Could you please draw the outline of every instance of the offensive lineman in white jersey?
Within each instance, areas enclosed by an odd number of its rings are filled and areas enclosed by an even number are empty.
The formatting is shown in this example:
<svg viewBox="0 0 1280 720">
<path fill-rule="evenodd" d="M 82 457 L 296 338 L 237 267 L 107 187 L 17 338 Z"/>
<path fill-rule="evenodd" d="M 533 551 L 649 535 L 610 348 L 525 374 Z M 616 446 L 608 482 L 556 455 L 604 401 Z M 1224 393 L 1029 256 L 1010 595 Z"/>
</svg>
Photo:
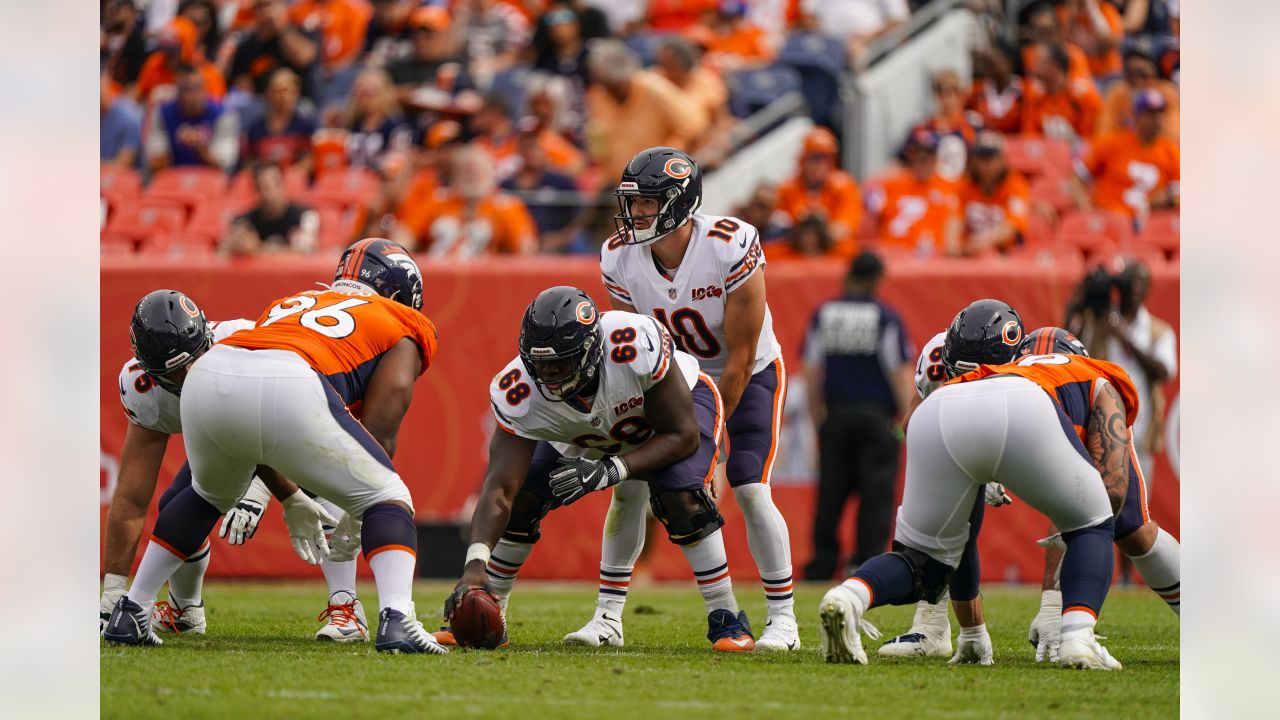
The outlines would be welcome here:
<svg viewBox="0 0 1280 720">
<path fill-rule="evenodd" d="M 697 357 L 702 368 L 715 379 L 725 405 L 727 462 L 726 475 L 746 524 L 749 547 L 762 579 L 769 616 L 757 647 L 763 650 L 798 650 L 800 643 L 793 607 L 791 554 L 786 521 L 773 502 L 769 483 L 778 445 L 787 381 L 780 345 L 774 336 L 763 272 L 765 261 L 757 229 L 740 219 L 697 214 L 702 201 L 702 178 L 698 166 L 685 152 L 669 147 L 654 147 L 638 153 L 624 169 L 616 192 L 621 210 L 614 220 L 619 230 L 601 247 L 601 276 L 615 309 L 651 315 L 670 331 L 678 348 Z M 600 592 L 595 616 L 583 629 L 566 637 L 566 641 L 591 644 L 602 635 L 621 637 L 621 628 L 602 619 L 608 613 L 619 614 L 626 595 L 609 594 L 620 586 L 624 591 L 644 539 L 643 486 L 615 489 L 611 511 L 619 520 L 606 527 L 602 551 Z"/>
<path fill-rule="evenodd" d="M 238 331 L 255 327 L 247 318 L 209 323 L 191 298 L 171 289 L 151 292 L 139 302 L 130 331 L 135 355 L 123 365 L 118 379 L 121 401 L 129 421 L 121 454 L 118 478 L 108 514 L 104 549 L 105 563 L 104 589 L 100 602 L 100 623 L 103 627 L 124 591 L 170 436 L 182 433 L 179 389 L 167 381 L 165 372 L 197 357 L 203 350 Z M 203 578 L 209 563 L 211 547 L 208 542 L 169 579 L 169 602 L 157 602 L 152 625 L 160 630 L 204 634 L 207 628 L 202 593 Z M 362 608 L 355 594 L 354 544 L 345 560 L 340 551 L 322 564 L 330 589 L 326 623 L 316 634 L 316 639 L 349 642 L 369 639 Z M 275 489 L 288 517 L 309 502 L 306 495 L 265 467 L 258 473 L 272 484 L 272 490 L 257 476 L 246 494 L 224 518 L 218 534 L 234 546 L 251 539 Z M 160 509 L 192 481 L 190 467 L 186 463 L 159 500 Z M 315 500 L 333 516 L 342 517 L 342 511 L 324 499 Z"/>
<path fill-rule="evenodd" d="M 724 521 L 704 485 L 714 472 L 722 423 L 722 405 L 715 385 L 692 356 L 676 350 L 667 331 L 651 317 L 623 312 L 599 313 L 593 301 L 578 288 L 563 286 L 543 290 L 525 312 L 519 343 L 519 356 L 499 372 L 489 388 L 495 423 L 485 481 L 473 515 L 465 569 L 445 612 L 470 588 L 485 588 L 496 596 L 504 612 L 517 574 L 540 536 L 540 521 L 550 511 L 604 488 L 639 485 L 650 495 L 654 512 L 691 565 L 708 612 L 708 638 L 717 652 L 745 652 L 755 647 L 750 627 L 733 594 L 721 531 Z M 450 632 L 435 635 L 442 644 L 455 643 Z"/>
</svg>

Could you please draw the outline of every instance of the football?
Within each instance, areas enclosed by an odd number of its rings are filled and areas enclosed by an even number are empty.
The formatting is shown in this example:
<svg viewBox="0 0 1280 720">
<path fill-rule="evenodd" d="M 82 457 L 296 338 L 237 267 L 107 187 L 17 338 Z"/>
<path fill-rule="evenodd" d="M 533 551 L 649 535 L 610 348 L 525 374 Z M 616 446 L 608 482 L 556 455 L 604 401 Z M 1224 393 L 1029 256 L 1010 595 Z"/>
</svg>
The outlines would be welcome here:
<svg viewBox="0 0 1280 720">
<path fill-rule="evenodd" d="M 461 647 L 495 649 L 505 642 L 505 621 L 499 604 L 496 598 L 488 592 L 479 588 L 473 588 L 465 593 L 455 607 L 450 622 L 454 637 Z"/>
</svg>

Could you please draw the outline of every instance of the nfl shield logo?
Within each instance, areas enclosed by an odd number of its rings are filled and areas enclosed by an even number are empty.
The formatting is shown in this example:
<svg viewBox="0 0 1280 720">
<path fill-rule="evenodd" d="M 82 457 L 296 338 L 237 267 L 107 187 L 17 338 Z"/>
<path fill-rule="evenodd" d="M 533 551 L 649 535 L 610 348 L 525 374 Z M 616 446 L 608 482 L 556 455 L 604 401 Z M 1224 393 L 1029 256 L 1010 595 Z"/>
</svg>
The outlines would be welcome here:
<svg viewBox="0 0 1280 720">
<path fill-rule="evenodd" d="M 669 296 L 670 300 L 675 301 L 678 295 L 678 290 L 674 287 L 670 287 L 667 292 L 668 296 Z"/>
<path fill-rule="evenodd" d="M 592 417 L 590 420 L 590 424 L 594 427 L 600 427 L 603 421 L 598 417 Z"/>
</svg>

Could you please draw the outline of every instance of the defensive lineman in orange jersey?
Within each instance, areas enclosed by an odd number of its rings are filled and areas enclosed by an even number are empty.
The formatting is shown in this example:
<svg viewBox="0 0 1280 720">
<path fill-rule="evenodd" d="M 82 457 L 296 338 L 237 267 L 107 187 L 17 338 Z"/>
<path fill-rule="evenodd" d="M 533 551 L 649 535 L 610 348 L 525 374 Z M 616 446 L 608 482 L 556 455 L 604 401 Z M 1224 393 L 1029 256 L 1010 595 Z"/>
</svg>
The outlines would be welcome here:
<svg viewBox="0 0 1280 720">
<path fill-rule="evenodd" d="M 380 610 L 376 646 L 379 651 L 442 654 L 446 652 L 417 622 L 411 593 L 417 548 L 411 495 L 391 463 L 399 427 L 412 397 L 413 384 L 432 361 L 437 345 L 434 325 L 421 312 L 422 284 L 420 271 L 404 249 L 388 240 L 373 238 L 357 242 L 345 251 L 329 290 L 303 292 L 277 301 L 264 311 L 254 329 L 243 331 L 208 350 L 181 376 L 184 439 L 193 474 L 192 486 L 175 497 L 162 512 L 129 593 L 118 602 L 103 636 L 108 640 L 129 644 L 160 644 L 150 629 L 151 607 L 160 585 L 206 538 L 220 514 L 232 508 L 248 486 L 255 465 L 268 465 L 362 521 L 361 544 L 376 580 Z M 329 552 L 316 517 L 315 554 L 323 558 Z M 352 413 L 351 406 L 359 407 L 360 421 Z"/>
</svg>

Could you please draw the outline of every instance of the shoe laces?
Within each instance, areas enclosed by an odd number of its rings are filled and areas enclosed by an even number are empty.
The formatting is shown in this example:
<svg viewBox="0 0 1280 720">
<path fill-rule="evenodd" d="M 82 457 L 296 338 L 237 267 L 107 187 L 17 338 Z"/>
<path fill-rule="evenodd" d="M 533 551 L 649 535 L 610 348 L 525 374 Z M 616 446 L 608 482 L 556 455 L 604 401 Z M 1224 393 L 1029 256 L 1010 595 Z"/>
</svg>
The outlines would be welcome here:
<svg viewBox="0 0 1280 720">
<path fill-rule="evenodd" d="M 156 601 L 154 612 L 162 626 L 168 628 L 176 634 L 181 632 L 177 623 L 183 612 L 174 605 L 167 601 Z"/>
<path fill-rule="evenodd" d="M 359 624 L 359 619 L 356 613 L 355 602 L 340 604 L 331 604 L 317 616 L 317 621 L 327 621 L 331 624 L 338 625 Z"/>
<path fill-rule="evenodd" d="M 859 630 L 873 640 L 877 640 L 881 638 L 882 634 L 876 627 L 863 618 L 859 618 L 858 625 Z"/>
</svg>

